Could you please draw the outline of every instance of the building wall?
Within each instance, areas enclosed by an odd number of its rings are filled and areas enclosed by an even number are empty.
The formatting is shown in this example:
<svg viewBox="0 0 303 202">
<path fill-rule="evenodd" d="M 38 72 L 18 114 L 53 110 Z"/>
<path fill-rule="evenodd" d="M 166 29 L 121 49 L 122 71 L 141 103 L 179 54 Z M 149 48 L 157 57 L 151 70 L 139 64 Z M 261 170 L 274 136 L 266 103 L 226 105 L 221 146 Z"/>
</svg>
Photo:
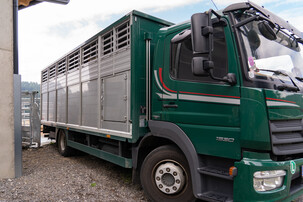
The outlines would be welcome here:
<svg viewBox="0 0 303 202">
<path fill-rule="evenodd" d="M 0 178 L 11 178 L 15 177 L 15 173 L 14 134 L 14 108 L 13 85 L 13 0 L 0 0 L 0 66 L 0 130 Z"/>
</svg>

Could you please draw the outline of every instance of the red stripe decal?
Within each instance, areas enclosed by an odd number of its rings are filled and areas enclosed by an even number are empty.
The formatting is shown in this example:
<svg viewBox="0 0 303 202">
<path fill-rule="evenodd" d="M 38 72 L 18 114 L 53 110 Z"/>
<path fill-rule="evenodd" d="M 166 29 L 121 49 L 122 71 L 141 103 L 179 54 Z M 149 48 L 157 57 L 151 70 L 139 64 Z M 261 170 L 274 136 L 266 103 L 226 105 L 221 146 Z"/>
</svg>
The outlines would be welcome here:
<svg viewBox="0 0 303 202">
<path fill-rule="evenodd" d="M 280 101 L 283 102 L 292 103 L 296 104 L 296 102 L 285 100 L 278 99 L 272 98 L 265 98 L 268 100 Z"/>
<path fill-rule="evenodd" d="M 170 89 L 164 84 L 162 76 L 162 68 L 159 68 L 159 73 L 160 81 L 165 89 L 168 91 L 175 93 L 176 93 L 178 92 Z"/>
<path fill-rule="evenodd" d="M 232 96 L 222 95 L 209 94 L 201 93 L 190 92 L 186 92 L 180 91 L 180 93 L 187 94 L 202 95 L 206 96 L 221 97 L 231 98 L 235 98 L 239 99 L 241 97 L 236 96 Z"/>
</svg>

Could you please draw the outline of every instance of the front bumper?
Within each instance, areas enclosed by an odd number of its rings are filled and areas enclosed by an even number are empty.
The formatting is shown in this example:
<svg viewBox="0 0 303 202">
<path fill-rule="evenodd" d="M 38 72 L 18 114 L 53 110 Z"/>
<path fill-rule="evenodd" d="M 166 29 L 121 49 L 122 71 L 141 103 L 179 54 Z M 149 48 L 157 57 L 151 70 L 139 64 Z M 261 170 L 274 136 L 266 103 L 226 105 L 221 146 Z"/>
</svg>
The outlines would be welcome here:
<svg viewBox="0 0 303 202">
<path fill-rule="evenodd" d="M 271 160 L 269 154 L 265 153 L 243 152 L 243 158 L 240 162 L 236 162 L 235 165 L 237 167 L 238 173 L 234 180 L 234 201 L 290 201 L 298 197 L 303 194 L 303 183 L 302 172 L 303 158 L 294 160 L 293 161 L 295 164 L 295 172 L 293 169 L 291 173 L 291 162 L 292 161 L 279 161 L 279 162 Z M 257 171 L 264 171 L 267 170 L 286 170 L 286 175 L 282 187 L 278 188 L 274 190 L 263 192 L 258 192 L 254 190 L 253 183 L 253 174 Z"/>
</svg>

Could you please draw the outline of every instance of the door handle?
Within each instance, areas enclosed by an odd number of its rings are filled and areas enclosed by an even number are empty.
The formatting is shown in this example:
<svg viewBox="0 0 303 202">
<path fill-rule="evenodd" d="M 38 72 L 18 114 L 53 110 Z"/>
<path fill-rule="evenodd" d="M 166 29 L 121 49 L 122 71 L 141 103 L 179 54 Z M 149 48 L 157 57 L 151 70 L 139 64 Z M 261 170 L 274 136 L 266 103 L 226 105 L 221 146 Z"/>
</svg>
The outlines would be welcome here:
<svg viewBox="0 0 303 202">
<path fill-rule="evenodd" d="M 163 107 L 166 108 L 178 108 L 178 105 L 176 104 L 163 104 Z"/>
</svg>

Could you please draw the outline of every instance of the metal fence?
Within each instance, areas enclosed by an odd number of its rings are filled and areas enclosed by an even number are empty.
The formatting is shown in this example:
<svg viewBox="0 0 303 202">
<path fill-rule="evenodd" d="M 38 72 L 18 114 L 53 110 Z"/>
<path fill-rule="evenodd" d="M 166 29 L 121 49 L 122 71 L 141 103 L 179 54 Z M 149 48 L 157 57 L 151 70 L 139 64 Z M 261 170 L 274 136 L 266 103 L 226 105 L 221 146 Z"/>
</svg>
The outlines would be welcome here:
<svg viewBox="0 0 303 202">
<path fill-rule="evenodd" d="M 30 92 L 22 92 L 21 106 L 22 124 L 22 145 L 25 146 L 36 146 L 40 147 L 41 143 L 41 137 L 40 132 L 41 130 L 39 106 L 40 104 L 40 98 L 38 98 L 38 93 L 37 91 L 34 91 Z"/>
</svg>

